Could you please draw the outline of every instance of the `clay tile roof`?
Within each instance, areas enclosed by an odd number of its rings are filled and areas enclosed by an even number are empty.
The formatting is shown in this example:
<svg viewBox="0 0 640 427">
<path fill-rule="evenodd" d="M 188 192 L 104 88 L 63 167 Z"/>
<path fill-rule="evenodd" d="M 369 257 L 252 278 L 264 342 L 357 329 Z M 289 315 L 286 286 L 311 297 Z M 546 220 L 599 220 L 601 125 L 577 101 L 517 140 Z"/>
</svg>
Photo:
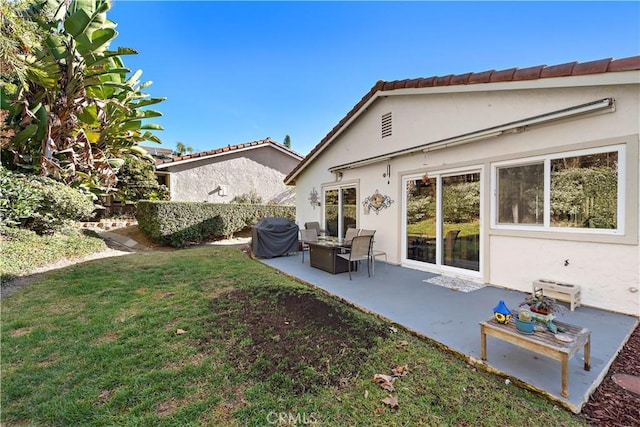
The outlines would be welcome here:
<svg viewBox="0 0 640 427">
<path fill-rule="evenodd" d="M 608 67 L 612 60 L 612 58 L 576 64 L 573 71 L 573 75 L 581 75 L 590 74 L 603 73 L 607 71 Z"/>
<path fill-rule="evenodd" d="M 436 76 L 432 77 L 391 81 L 379 80 L 371 89 L 309 153 L 302 162 L 293 169 L 284 180 L 288 181 L 297 174 L 300 169 L 335 136 L 348 121 L 355 116 L 364 105 L 379 92 L 389 91 L 401 88 L 426 88 L 438 86 L 471 85 L 491 83 L 533 80 L 546 78 L 576 76 L 609 72 L 616 72 L 636 70 L 640 70 L 640 56 L 636 56 L 618 59 L 605 59 L 582 63 L 573 62 L 549 66 L 542 65 L 520 69 L 513 68 L 496 71 L 492 70 L 479 73 L 469 73 L 458 75 Z"/>
<path fill-rule="evenodd" d="M 471 75 L 469 78 L 468 83 L 472 84 L 479 83 L 487 83 L 491 81 L 491 77 L 495 72 L 495 70 L 490 70 L 485 72 L 477 73 L 471 73 Z"/>
<path fill-rule="evenodd" d="M 452 85 L 467 84 L 469 81 L 469 79 L 473 73 L 466 73 L 468 74 L 455 75 L 451 77 L 450 84 Z"/>
<path fill-rule="evenodd" d="M 304 156 L 285 146 L 272 140 L 268 137 L 262 140 L 253 141 L 234 145 L 228 145 L 225 147 L 218 148 L 201 152 L 175 157 L 158 162 L 155 164 L 163 164 L 172 163 L 200 158 L 223 153 L 231 152 L 245 148 L 248 148 L 263 145 L 273 145 L 289 153 L 294 156 L 302 159 Z"/>
<path fill-rule="evenodd" d="M 453 75 L 447 75 L 449 76 L 437 77 L 436 78 L 434 82 L 434 86 L 449 86 Z"/>
<path fill-rule="evenodd" d="M 609 65 L 608 72 L 612 72 L 633 70 L 637 70 L 640 62 L 640 56 L 633 57 L 629 57 L 611 61 Z"/>
<path fill-rule="evenodd" d="M 518 68 L 512 68 L 510 69 L 496 71 L 491 75 L 490 82 L 501 82 L 514 80 L 513 79 L 514 74 L 517 69 Z"/>
<path fill-rule="evenodd" d="M 517 69 L 514 74 L 512 78 L 513 81 L 529 80 L 536 79 L 540 78 L 541 73 L 545 65 L 538 66 L 521 69 Z"/>
<path fill-rule="evenodd" d="M 575 66 L 578 62 L 570 62 L 572 63 L 558 64 L 560 65 L 551 66 L 544 68 L 541 73 L 540 78 L 557 77 L 562 77 L 571 75 Z"/>
<path fill-rule="evenodd" d="M 436 77 L 433 76 L 433 77 L 418 79 L 418 86 L 416 86 L 420 88 L 427 87 L 432 87 L 436 78 Z"/>
</svg>

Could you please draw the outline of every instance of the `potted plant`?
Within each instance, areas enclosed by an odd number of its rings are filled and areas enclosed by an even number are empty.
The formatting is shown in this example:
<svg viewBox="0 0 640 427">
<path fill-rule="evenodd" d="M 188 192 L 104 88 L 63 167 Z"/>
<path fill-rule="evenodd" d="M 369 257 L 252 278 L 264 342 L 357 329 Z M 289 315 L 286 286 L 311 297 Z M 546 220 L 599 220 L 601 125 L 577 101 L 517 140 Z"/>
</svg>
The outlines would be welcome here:
<svg viewBox="0 0 640 427">
<path fill-rule="evenodd" d="M 560 304 L 553 298 L 544 295 L 540 293 L 535 293 L 526 297 L 524 301 L 519 305 L 521 307 L 528 306 L 530 311 L 546 316 L 547 315 L 553 315 L 560 314 L 566 310 L 564 306 Z"/>
<path fill-rule="evenodd" d="M 535 322 L 532 315 L 531 311 L 527 309 L 520 309 L 515 318 L 516 329 L 520 332 L 526 334 L 533 334 L 534 330 Z"/>
</svg>

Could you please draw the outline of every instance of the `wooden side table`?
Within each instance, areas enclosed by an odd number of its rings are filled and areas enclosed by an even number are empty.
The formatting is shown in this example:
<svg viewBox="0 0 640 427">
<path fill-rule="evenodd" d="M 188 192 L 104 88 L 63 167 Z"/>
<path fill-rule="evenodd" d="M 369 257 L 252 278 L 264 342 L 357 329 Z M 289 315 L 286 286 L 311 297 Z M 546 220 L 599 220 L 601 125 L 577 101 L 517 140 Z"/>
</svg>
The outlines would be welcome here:
<svg viewBox="0 0 640 427">
<path fill-rule="evenodd" d="M 580 349 L 584 347 L 584 371 L 590 371 L 590 357 L 591 331 L 586 328 L 555 321 L 554 322 L 559 329 L 564 329 L 563 334 L 573 340 L 569 342 L 559 341 L 551 332 L 535 332 L 528 336 L 517 331 L 514 321 L 506 325 L 498 323 L 493 317 L 480 323 L 481 343 L 481 359 L 486 361 L 486 339 L 487 335 L 552 358 L 561 362 L 562 373 L 561 386 L 562 397 L 568 397 L 568 362 Z"/>
</svg>

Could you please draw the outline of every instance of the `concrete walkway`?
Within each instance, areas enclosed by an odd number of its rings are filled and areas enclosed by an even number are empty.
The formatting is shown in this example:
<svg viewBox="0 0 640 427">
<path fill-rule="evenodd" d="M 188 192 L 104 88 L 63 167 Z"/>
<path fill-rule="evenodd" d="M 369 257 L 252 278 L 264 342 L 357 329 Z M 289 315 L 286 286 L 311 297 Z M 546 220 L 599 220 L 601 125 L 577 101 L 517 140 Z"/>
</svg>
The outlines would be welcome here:
<svg viewBox="0 0 640 427">
<path fill-rule="evenodd" d="M 561 397 L 561 369 L 560 362 L 491 337 L 487 338 L 487 362 L 480 360 L 480 322 L 493 316 L 493 308 L 502 299 L 510 309 L 515 310 L 525 297 L 524 293 L 489 286 L 467 293 L 424 282 L 437 275 L 429 273 L 377 262 L 375 277 L 367 277 L 366 270 L 354 273 L 351 282 L 347 273 L 334 275 L 311 267 L 307 258 L 303 265 L 300 254 L 269 259 L 260 259 L 263 263 L 328 292 L 362 309 L 373 312 L 418 334 L 436 341 L 467 358 L 470 362 L 502 375 L 533 390 L 541 392 L 574 412 L 578 413 L 605 376 L 611 364 L 638 323 L 638 318 L 587 307 L 578 307 L 574 312 L 568 311 L 557 319 L 563 322 L 588 327 L 591 331 L 591 371 L 584 371 L 582 350 L 569 361 L 569 398 Z"/>
<path fill-rule="evenodd" d="M 131 252 L 136 252 L 149 250 L 150 249 L 135 240 L 125 235 L 118 233 L 114 231 L 103 231 L 98 233 L 103 240 L 107 243 L 109 247 L 120 250 Z"/>
</svg>

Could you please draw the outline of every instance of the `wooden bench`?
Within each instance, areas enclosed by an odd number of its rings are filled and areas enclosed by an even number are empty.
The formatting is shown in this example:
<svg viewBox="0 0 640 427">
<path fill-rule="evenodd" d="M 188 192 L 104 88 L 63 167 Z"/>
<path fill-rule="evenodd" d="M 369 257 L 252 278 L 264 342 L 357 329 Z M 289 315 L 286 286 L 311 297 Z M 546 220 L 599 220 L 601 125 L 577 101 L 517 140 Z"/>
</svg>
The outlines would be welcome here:
<svg viewBox="0 0 640 427">
<path fill-rule="evenodd" d="M 577 285 L 565 283 L 542 279 L 537 280 L 533 281 L 533 291 L 534 295 L 537 293 L 546 293 L 543 291 L 547 291 L 546 295 L 553 297 L 562 301 L 569 302 L 571 311 L 574 311 L 574 308 L 581 305 L 581 287 Z M 550 290 L 552 294 L 548 294 Z"/>
<path fill-rule="evenodd" d="M 530 335 L 526 335 L 517 331 L 514 322 L 506 324 L 500 324 L 493 317 L 486 321 L 480 322 L 481 344 L 481 359 L 486 361 L 486 339 L 487 335 L 552 358 L 561 362 L 562 373 L 561 384 L 561 392 L 563 397 L 568 397 L 568 362 L 580 349 L 584 347 L 584 371 L 590 371 L 590 341 L 591 331 L 586 328 L 555 321 L 554 322 L 558 328 L 564 330 L 563 334 L 571 338 L 572 342 L 563 342 L 556 339 L 554 335 L 547 331 L 541 332 L 537 331 Z"/>
</svg>

